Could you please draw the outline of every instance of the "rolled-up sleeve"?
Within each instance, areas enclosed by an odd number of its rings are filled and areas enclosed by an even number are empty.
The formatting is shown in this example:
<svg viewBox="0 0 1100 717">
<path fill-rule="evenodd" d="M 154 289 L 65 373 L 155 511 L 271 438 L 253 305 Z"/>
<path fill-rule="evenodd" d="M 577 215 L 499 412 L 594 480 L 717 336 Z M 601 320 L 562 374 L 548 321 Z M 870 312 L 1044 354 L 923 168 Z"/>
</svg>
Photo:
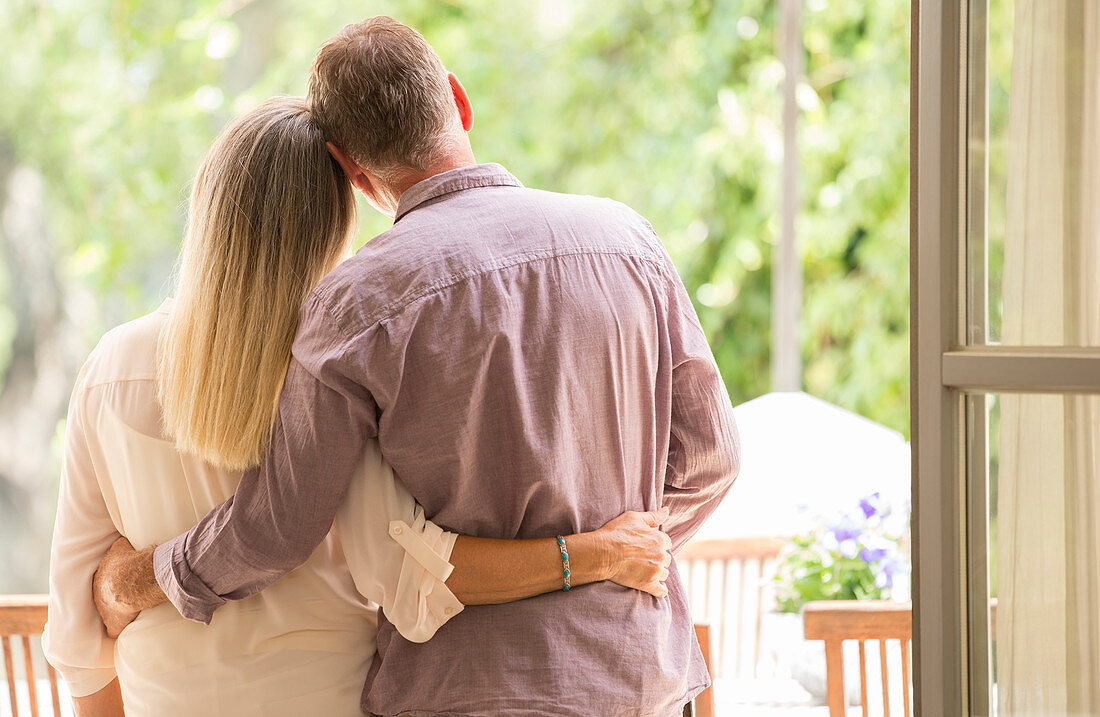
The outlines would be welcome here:
<svg viewBox="0 0 1100 717">
<path fill-rule="evenodd" d="M 115 679 L 114 641 L 108 637 L 92 598 L 92 578 L 101 558 L 120 535 L 107 509 L 88 449 L 86 398 L 82 373 L 71 398 L 65 434 L 63 463 L 58 505 L 51 548 L 48 619 L 42 640 L 44 652 L 48 661 L 65 679 L 73 696 L 80 697 L 96 693 Z"/>
<path fill-rule="evenodd" d="M 448 561 L 458 535 L 443 530 L 425 518 L 424 512 L 382 457 L 376 441 L 369 441 L 360 466 L 339 509 L 334 527 L 355 584 L 361 594 L 380 605 L 386 617 L 405 638 L 414 642 L 425 642 L 433 636 L 438 628 L 461 611 L 463 606 L 445 584 L 453 568 Z"/>
<path fill-rule="evenodd" d="M 306 560 L 330 531 L 352 483 L 351 509 L 344 509 L 340 532 L 357 585 L 366 597 L 385 607 L 387 617 L 405 615 L 401 620 L 411 635 L 429 635 L 461 607 L 438 577 L 388 534 L 390 520 L 401 520 L 445 563 L 455 540 L 423 519 L 423 512 L 387 469 L 358 470 L 377 434 L 377 408 L 370 390 L 364 385 L 363 364 L 383 359 L 370 355 L 366 339 L 338 340 L 340 329 L 316 295 L 304 306 L 290 366 L 280 399 L 272 440 L 260 467 L 246 472 L 232 497 L 209 513 L 190 531 L 158 547 L 153 560 L 156 577 L 166 595 L 184 617 L 207 624 L 220 604 L 254 595 Z"/>
<path fill-rule="evenodd" d="M 732 486 L 740 469 L 740 442 L 730 399 L 693 305 L 669 260 L 671 286 L 668 319 L 673 363 L 669 452 L 664 489 L 664 504 L 670 508 L 670 516 L 662 528 L 672 537 L 674 551 L 678 550 L 688 541 L 715 510 Z"/>
</svg>

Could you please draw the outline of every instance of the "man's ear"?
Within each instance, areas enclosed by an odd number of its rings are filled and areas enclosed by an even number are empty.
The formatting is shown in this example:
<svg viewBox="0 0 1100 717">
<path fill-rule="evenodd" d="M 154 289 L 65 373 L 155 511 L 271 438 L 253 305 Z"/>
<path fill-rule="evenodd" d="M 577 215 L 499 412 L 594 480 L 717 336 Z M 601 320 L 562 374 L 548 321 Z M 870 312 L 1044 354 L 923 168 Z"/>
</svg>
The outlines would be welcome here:
<svg viewBox="0 0 1100 717">
<path fill-rule="evenodd" d="M 474 115 L 472 105 L 468 95 L 461 83 L 454 73 L 448 73 L 448 77 L 463 129 L 468 132 L 472 129 L 474 121 Z"/>
<path fill-rule="evenodd" d="M 331 142 L 326 142 L 326 146 L 330 154 L 339 164 L 355 188 L 366 194 L 370 194 L 375 190 L 366 172 L 351 158 L 342 150 Z"/>
</svg>

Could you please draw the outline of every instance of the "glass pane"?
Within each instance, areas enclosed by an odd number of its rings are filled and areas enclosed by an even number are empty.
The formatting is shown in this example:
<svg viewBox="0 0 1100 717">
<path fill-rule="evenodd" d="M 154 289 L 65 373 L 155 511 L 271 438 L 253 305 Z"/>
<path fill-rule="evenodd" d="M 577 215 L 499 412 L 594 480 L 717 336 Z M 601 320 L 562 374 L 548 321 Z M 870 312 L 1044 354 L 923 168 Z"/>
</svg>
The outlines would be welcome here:
<svg viewBox="0 0 1100 717">
<path fill-rule="evenodd" d="M 985 551 L 971 546 L 971 592 L 979 602 L 971 607 L 971 649 L 981 658 L 985 652 L 991 677 L 988 714 L 1010 717 L 1029 715 L 1083 715 L 1100 713 L 1100 443 L 1100 396 L 1083 396 L 999 394 L 971 400 L 969 426 L 985 428 L 985 435 L 969 435 L 971 454 L 982 455 L 984 465 L 971 463 L 970 496 L 984 495 L 983 503 L 970 512 L 971 530 L 979 530 L 986 541 Z"/>
<path fill-rule="evenodd" d="M 1096 207 L 1100 184 L 1100 3 L 1078 0 L 1047 2 L 1043 0 L 976 0 L 971 3 L 969 75 L 967 250 L 968 294 L 967 343 L 1027 346 L 1100 346 L 1100 211 Z"/>
</svg>

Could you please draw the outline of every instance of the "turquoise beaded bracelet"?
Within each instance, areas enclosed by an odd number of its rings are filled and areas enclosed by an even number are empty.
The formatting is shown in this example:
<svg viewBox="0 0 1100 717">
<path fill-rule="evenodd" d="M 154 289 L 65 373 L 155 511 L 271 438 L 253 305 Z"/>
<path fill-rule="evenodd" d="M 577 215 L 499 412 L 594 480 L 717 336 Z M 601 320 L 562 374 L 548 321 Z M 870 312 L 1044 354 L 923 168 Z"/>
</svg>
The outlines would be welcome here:
<svg viewBox="0 0 1100 717">
<path fill-rule="evenodd" d="M 570 568 L 569 557 L 564 537 L 559 535 L 557 539 L 560 550 L 563 563 L 564 579 L 563 591 L 569 591 L 571 587 L 570 582 Z"/>
</svg>

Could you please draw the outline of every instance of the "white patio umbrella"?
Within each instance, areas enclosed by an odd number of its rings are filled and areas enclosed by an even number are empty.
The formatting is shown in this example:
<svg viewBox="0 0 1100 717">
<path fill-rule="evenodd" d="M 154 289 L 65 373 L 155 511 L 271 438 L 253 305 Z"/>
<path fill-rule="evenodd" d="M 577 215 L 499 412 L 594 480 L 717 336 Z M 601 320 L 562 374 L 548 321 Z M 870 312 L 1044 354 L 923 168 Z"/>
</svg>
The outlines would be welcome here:
<svg viewBox="0 0 1100 717">
<path fill-rule="evenodd" d="M 843 511 L 858 511 L 858 500 L 875 492 L 895 510 L 904 510 L 910 494 L 910 450 L 902 434 L 869 419 L 802 392 L 772 392 L 733 408 L 742 443 L 742 467 L 736 482 L 719 507 L 697 534 L 694 540 L 736 537 L 788 537 L 807 531 L 815 525 L 815 517 Z"/>
</svg>

